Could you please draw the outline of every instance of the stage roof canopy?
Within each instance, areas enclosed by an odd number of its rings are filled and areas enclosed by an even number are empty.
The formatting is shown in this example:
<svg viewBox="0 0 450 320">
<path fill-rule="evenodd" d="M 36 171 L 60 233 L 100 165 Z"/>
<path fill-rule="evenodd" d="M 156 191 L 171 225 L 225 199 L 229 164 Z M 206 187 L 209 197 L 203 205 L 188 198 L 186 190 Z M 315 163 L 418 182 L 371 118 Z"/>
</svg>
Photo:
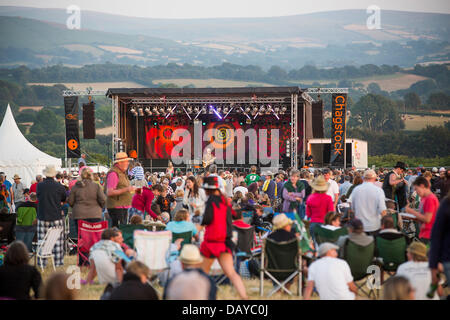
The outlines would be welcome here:
<svg viewBox="0 0 450 320">
<path fill-rule="evenodd" d="M 106 96 L 110 97 L 116 95 L 123 97 L 137 97 L 160 96 L 168 95 L 173 96 L 198 96 L 203 95 L 222 96 L 226 95 L 239 96 L 247 96 L 251 95 L 264 96 L 288 96 L 294 94 L 298 94 L 299 96 L 305 91 L 299 87 L 293 86 L 291 87 L 244 87 L 222 88 L 112 88 L 108 89 Z"/>
</svg>

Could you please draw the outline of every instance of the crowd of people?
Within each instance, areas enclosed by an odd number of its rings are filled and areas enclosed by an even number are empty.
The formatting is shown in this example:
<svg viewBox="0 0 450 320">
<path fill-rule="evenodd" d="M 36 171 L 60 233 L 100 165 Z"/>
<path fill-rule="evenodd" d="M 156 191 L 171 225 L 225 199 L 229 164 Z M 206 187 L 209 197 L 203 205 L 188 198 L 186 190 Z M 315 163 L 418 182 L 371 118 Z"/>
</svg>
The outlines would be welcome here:
<svg viewBox="0 0 450 320">
<path fill-rule="evenodd" d="M 142 165 L 123 152 L 118 152 L 109 172 L 94 173 L 81 157 L 76 171 L 59 172 L 52 166 L 47 167 L 30 186 L 25 186 L 18 175 L 13 176 L 14 183 L 10 183 L 4 173 L 0 173 L 0 209 L 3 215 L 17 213 L 15 241 L 4 247 L 5 258 L 0 270 L 0 297 L 8 299 L 31 299 L 30 288 L 34 293 L 34 298 L 76 298 L 76 294 L 61 286 L 68 276 L 57 271 L 43 285 L 40 272 L 28 262 L 35 232 L 38 243 L 52 227 L 64 228 L 67 215 L 77 227 L 79 220 L 93 223 L 108 220 L 108 228 L 103 231 L 101 239 L 91 247 L 86 263 L 90 266 L 87 278 L 80 281 L 86 287 L 97 281 L 106 286 L 101 299 L 217 299 L 216 285 L 209 273 L 215 259 L 241 299 L 249 299 L 243 279 L 260 274 L 250 266 L 258 266 L 258 257 L 251 257 L 252 263 L 237 265 L 234 227 L 255 227 L 254 246 L 261 244 L 265 237 L 280 243 L 307 236 L 309 247 L 303 267 L 305 300 L 316 294 L 322 299 L 356 299 L 359 291 L 345 252 L 349 243 L 364 247 L 374 246 L 374 257 L 378 256 L 379 239 L 389 241 L 404 239 L 407 246 L 400 254 L 406 258 L 383 284 L 383 298 L 388 299 L 440 299 L 450 275 L 450 169 L 410 169 L 402 162 L 397 162 L 392 170 L 357 170 L 353 168 L 342 170 L 307 168 L 302 169 L 290 168 L 273 173 L 252 166 L 248 172 L 220 170 L 214 163 L 201 172 L 176 170 L 171 163 L 165 172 L 146 172 Z M 161 298 L 150 283 L 156 278 L 139 258 L 135 250 L 126 245 L 120 227 L 127 224 L 142 225 L 148 222 L 157 222 L 173 233 L 191 232 L 190 245 L 176 241 L 170 248 L 170 277 L 158 277 L 165 291 Z M 53 250 L 55 266 L 63 266 L 67 250 L 65 233 L 61 233 Z M 304 235 L 293 227 L 294 221 L 287 216 L 294 212 L 307 227 Z M 329 231 L 340 236 L 323 241 L 323 233 Z M 48 259 L 41 259 L 45 267 Z"/>
</svg>

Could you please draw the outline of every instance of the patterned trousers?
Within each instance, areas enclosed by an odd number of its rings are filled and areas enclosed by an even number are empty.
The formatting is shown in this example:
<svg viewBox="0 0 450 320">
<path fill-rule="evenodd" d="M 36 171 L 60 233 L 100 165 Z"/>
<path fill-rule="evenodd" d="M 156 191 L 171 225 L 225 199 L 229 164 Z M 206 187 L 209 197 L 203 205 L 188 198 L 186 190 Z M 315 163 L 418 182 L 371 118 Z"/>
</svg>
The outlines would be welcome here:
<svg viewBox="0 0 450 320">
<path fill-rule="evenodd" d="M 51 227 L 64 228 L 64 220 L 63 219 L 59 220 L 51 221 L 46 221 L 38 220 L 37 229 L 37 238 L 38 242 L 44 239 L 47 232 Z M 55 266 L 62 266 L 64 263 L 63 258 L 64 260 L 64 232 L 62 232 L 60 236 L 56 242 L 55 246 L 53 249 L 54 258 L 55 262 Z M 43 266 L 45 267 L 47 263 L 47 259 L 42 259 Z M 37 263 L 40 265 L 40 258 Z"/>
</svg>

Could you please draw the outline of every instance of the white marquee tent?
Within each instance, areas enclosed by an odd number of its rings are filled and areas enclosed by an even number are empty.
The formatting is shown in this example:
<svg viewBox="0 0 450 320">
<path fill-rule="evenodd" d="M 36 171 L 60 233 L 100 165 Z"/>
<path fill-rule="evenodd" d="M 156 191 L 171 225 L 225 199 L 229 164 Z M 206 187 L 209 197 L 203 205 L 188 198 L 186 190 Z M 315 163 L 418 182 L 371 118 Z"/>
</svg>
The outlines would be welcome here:
<svg viewBox="0 0 450 320">
<path fill-rule="evenodd" d="M 28 189 L 37 174 L 42 174 L 43 169 L 48 165 L 53 164 L 58 171 L 61 167 L 61 159 L 53 157 L 41 151 L 31 144 L 22 134 L 15 121 L 9 104 L 0 128 L 0 172 L 5 172 L 8 180 L 13 184 L 13 177 L 16 173 L 22 178 L 22 182 Z"/>
</svg>

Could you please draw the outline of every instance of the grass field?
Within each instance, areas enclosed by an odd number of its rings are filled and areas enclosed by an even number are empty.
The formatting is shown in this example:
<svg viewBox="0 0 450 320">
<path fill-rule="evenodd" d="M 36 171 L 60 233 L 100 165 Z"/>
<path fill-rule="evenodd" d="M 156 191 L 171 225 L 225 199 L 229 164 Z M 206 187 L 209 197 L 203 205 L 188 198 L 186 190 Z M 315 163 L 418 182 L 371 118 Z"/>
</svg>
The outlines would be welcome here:
<svg viewBox="0 0 450 320">
<path fill-rule="evenodd" d="M 444 121 L 445 122 L 450 120 L 450 118 L 442 116 L 432 116 L 408 115 L 404 115 L 403 118 L 405 122 L 405 130 L 416 131 L 426 128 L 427 125 L 436 126 L 444 125 Z"/>
<path fill-rule="evenodd" d="M 269 298 L 266 297 L 273 288 L 271 281 L 264 280 L 264 297 L 259 297 L 259 280 L 255 278 L 256 279 L 244 280 L 244 283 L 250 300 L 301 300 L 302 298 L 295 296 L 290 296 L 284 293 L 278 292 Z M 81 286 L 81 288 L 78 292 L 78 299 L 85 300 L 99 300 L 104 290 L 105 286 L 98 283 L 96 278 L 95 283 L 91 285 Z M 239 298 L 233 287 L 229 285 L 220 285 L 218 291 L 218 300 L 238 300 Z M 56 268 L 60 272 L 65 272 L 69 266 L 76 264 L 76 255 L 71 256 L 65 256 L 65 266 Z M 43 280 L 44 282 L 53 272 L 52 266 L 48 265 L 42 274 Z M 81 270 L 81 279 L 87 279 L 88 268 L 84 267 Z M 295 282 L 290 289 L 295 295 L 297 292 L 297 286 Z M 155 288 L 159 293 L 160 298 L 164 289 L 159 286 L 155 286 Z M 358 295 L 358 299 L 365 300 L 369 298 Z M 317 301 L 318 297 L 315 293 L 312 298 L 312 299 Z"/>
<path fill-rule="evenodd" d="M 198 88 L 207 87 L 247 87 L 247 86 L 266 87 L 275 86 L 267 83 L 256 82 L 236 81 L 232 80 L 214 79 L 158 79 L 151 82 L 156 85 L 160 83 L 167 84 L 171 83 L 176 85 L 180 87 L 186 86 L 191 84 Z"/>
</svg>

